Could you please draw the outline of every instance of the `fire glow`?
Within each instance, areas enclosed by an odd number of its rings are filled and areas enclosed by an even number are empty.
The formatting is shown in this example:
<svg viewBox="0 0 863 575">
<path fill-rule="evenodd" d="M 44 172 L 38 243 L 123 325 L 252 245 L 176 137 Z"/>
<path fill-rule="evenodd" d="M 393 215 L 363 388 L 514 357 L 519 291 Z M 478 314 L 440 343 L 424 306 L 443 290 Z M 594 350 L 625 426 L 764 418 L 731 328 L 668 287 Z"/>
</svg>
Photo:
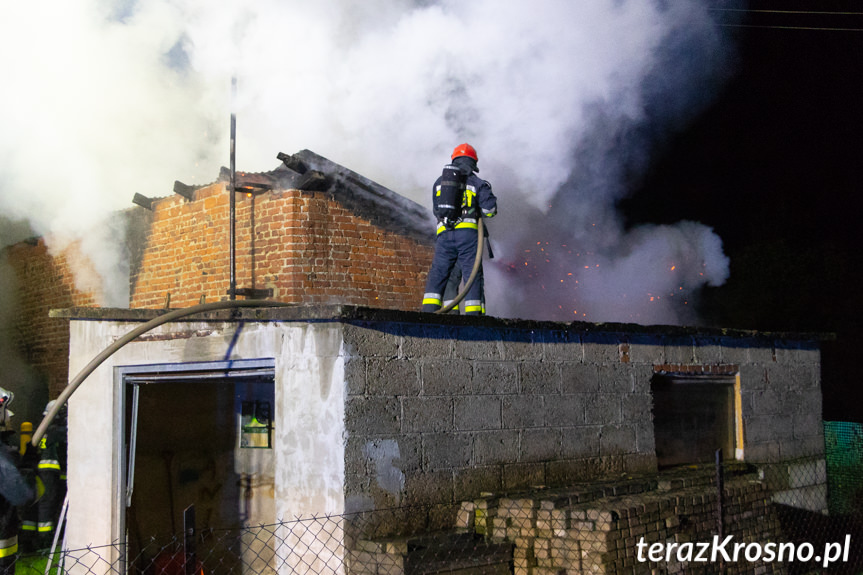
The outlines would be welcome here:
<svg viewBox="0 0 863 575">
<path fill-rule="evenodd" d="M 550 301 L 556 308 L 555 319 L 563 319 L 560 313 L 571 313 L 580 319 L 589 320 L 594 319 L 587 311 L 579 311 L 583 291 L 592 285 L 592 274 L 602 269 L 603 263 L 595 260 L 605 259 L 590 251 L 574 251 L 565 243 L 555 244 L 549 241 L 539 241 L 535 242 L 535 248 L 522 249 L 523 261 L 504 264 L 509 281 L 528 283 L 538 281 L 538 286 L 543 293 L 547 294 L 552 284 L 558 284 Z M 683 305 L 689 305 L 687 287 L 678 283 L 676 288 L 662 294 L 649 289 L 635 299 L 654 305 L 658 305 L 665 300 L 676 299 Z M 681 272 L 677 263 L 667 263 L 659 267 L 668 274 Z M 621 300 L 633 299 L 628 291 L 619 291 L 615 296 Z M 641 313 L 629 313 L 628 320 L 635 321 L 640 320 Z M 698 272 L 699 276 L 703 277 L 705 272 Z"/>
</svg>

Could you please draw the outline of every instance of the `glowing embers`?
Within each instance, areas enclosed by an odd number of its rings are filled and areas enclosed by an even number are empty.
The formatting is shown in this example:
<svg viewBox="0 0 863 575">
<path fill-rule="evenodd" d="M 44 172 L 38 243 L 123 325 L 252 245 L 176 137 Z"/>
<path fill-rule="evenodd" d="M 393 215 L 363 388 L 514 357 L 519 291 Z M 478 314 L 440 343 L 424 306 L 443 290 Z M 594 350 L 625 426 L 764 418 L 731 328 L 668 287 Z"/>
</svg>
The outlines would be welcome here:
<svg viewBox="0 0 863 575">
<path fill-rule="evenodd" d="M 598 322 L 629 322 L 649 324 L 674 324 L 691 319 L 696 312 L 691 304 L 691 299 L 705 283 L 705 261 L 690 257 L 689 253 L 662 253 L 670 250 L 645 250 L 615 246 L 599 246 L 595 240 L 592 248 L 581 247 L 577 239 L 553 241 L 545 240 L 524 242 L 516 248 L 508 261 L 496 265 L 506 276 L 507 288 L 511 294 L 519 294 L 518 314 L 529 314 L 532 318 L 563 321 L 575 319 Z"/>
</svg>

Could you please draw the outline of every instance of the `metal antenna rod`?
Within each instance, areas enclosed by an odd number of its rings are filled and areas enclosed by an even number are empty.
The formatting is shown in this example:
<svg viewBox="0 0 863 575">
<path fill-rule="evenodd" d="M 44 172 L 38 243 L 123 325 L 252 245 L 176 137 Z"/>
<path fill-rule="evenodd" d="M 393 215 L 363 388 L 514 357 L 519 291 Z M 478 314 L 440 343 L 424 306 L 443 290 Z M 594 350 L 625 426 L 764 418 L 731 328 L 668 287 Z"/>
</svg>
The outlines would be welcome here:
<svg viewBox="0 0 863 575">
<path fill-rule="evenodd" d="M 235 210 L 236 168 L 235 163 L 236 141 L 236 114 L 235 110 L 236 104 L 237 80 L 235 76 L 232 79 L 231 107 L 230 130 L 230 170 L 229 199 L 230 253 L 230 275 L 229 296 L 230 300 L 235 300 L 236 296 L 236 242 L 235 238 L 236 218 Z"/>
</svg>

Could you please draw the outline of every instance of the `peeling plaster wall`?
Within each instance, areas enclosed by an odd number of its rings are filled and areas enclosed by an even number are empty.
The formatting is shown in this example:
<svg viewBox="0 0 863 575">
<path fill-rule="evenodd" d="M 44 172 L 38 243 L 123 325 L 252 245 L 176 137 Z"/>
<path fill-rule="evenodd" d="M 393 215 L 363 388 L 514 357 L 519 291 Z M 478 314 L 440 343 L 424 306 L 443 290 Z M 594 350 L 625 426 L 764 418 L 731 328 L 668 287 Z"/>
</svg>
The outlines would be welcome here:
<svg viewBox="0 0 863 575">
<path fill-rule="evenodd" d="M 275 358 L 274 502 L 259 501 L 252 506 L 260 512 L 247 520 L 252 524 L 273 523 L 319 512 L 335 514 L 343 512 L 343 490 L 344 382 L 341 325 L 337 323 L 278 323 L 188 322 L 162 325 L 115 353 L 82 384 L 69 403 L 69 480 L 68 549 L 78 549 L 120 540 L 124 506 L 119 504 L 125 481 L 125 467 L 121 445 L 123 418 L 121 408 L 123 385 L 115 375 L 115 368 L 125 366 L 248 359 Z M 109 321 L 71 321 L 70 373 L 75 374 L 111 343 L 135 326 L 127 322 Z M 76 568 L 88 568 L 86 556 Z"/>
<path fill-rule="evenodd" d="M 277 518 L 283 521 L 313 514 L 340 514 L 344 512 L 344 378 L 341 325 L 332 323 L 283 327 L 276 369 L 276 415 L 279 420 L 276 436 L 276 482 Z"/>
</svg>

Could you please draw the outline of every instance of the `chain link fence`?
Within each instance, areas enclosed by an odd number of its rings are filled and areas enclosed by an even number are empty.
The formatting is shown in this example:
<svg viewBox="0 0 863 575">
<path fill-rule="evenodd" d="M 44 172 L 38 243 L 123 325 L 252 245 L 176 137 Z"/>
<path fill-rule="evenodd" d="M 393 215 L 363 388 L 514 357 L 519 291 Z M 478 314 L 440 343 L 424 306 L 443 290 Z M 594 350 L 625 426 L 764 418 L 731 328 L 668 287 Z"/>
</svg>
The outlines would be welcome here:
<svg viewBox="0 0 863 575">
<path fill-rule="evenodd" d="M 863 425 L 825 421 L 826 457 L 756 466 L 719 459 L 716 464 L 681 467 L 650 476 L 626 477 L 557 489 L 540 488 L 513 494 L 488 494 L 452 505 L 406 508 L 332 516 L 311 517 L 240 529 L 186 529 L 183 534 L 130 541 L 124 544 L 19 556 L 13 570 L 0 571 L 0 575 L 120 574 L 151 575 L 198 575 L 339 574 L 390 575 L 473 574 L 554 575 L 718 573 L 863 574 Z M 431 516 L 447 529 L 428 532 Z"/>
<path fill-rule="evenodd" d="M 56 552 L 52 556 L 46 552 L 19 556 L 13 570 L 5 572 L 0 568 L 1 575 L 58 575 L 62 573 L 89 575 L 117 574 L 158 575 L 200 575 L 223 574 L 249 575 L 282 574 L 415 574 L 448 573 L 456 569 L 471 569 L 470 573 L 511 573 L 512 545 L 505 543 L 494 543 L 481 535 L 465 529 L 456 529 L 442 533 L 421 533 L 396 537 L 364 538 L 364 534 L 372 534 L 406 516 L 430 513 L 428 507 L 330 516 L 313 517 L 238 529 L 203 529 L 178 536 L 152 537 L 143 541 Z"/>
</svg>

